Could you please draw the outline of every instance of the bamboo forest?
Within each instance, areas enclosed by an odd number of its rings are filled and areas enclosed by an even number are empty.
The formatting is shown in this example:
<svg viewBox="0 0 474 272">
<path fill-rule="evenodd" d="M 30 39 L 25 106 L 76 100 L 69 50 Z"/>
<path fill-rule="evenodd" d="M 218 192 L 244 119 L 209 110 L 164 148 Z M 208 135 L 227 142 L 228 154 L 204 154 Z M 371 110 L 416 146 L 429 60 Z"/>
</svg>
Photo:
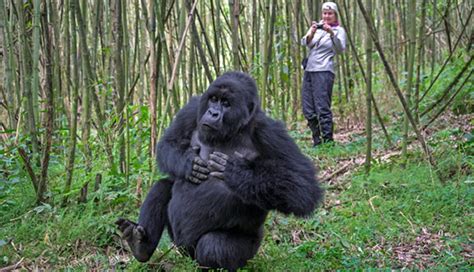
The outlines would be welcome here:
<svg viewBox="0 0 474 272">
<path fill-rule="evenodd" d="M 411 270 L 473 271 L 474 263 L 474 85 L 473 77 L 474 37 L 473 0 L 336 0 L 332 2 L 309 0 L 0 0 L 0 271 L 298 271 Z"/>
</svg>

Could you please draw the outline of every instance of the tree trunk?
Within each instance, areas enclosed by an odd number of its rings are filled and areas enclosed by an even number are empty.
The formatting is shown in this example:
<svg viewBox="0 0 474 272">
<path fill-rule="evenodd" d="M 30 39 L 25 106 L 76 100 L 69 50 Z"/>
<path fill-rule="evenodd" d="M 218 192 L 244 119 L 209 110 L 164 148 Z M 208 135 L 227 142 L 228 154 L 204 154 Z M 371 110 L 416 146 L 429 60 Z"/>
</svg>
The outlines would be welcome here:
<svg viewBox="0 0 474 272">
<path fill-rule="evenodd" d="M 367 176 L 370 172 L 372 156 L 372 106 L 371 102 L 372 90 L 372 43 L 371 39 L 368 34 L 366 37 L 366 60 L 367 64 L 366 83 L 366 106 L 367 110 L 366 119 L 366 133 L 367 141 L 366 152 L 365 169 Z M 372 22 L 372 0 L 367 0 L 367 10 Z"/>
<path fill-rule="evenodd" d="M 24 8 L 22 0 L 17 0 L 17 6 L 16 4 L 19 22 L 19 42 L 20 76 L 19 76 L 22 95 L 26 98 L 26 105 L 27 114 L 26 118 L 27 122 L 27 130 L 31 139 L 31 144 L 33 151 L 33 163 L 39 165 L 39 143 L 37 135 L 36 122 L 37 118 L 35 117 L 34 102 L 35 99 L 32 92 L 32 73 L 39 73 L 38 69 L 31 71 L 32 64 L 28 52 L 28 43 L 26 37 L 26 27 L 23 8 Z M 35 3 L 39 6 L 39 1 Z"/>
<path fill-rule="evenodd" d="M 213 38 L 215 56 L 216 72 L 216 76 L 220 75 L 221 73 L 220 50 L 220 41 L 222 40 L 221 31 L 221 27 L 219 7 L 220 3 L 216 6 L 213 0 L 211 0 L 210 4 L 211 6 L 211 15 L 213 27 L 215 35 L 213 35 L 214 39 Z M 194 60 L 194 55 L 191 54 L 192 59 Z M 195 42 L 193 38 L 191 43 Z M 221 1 L 217 0 L 217 3 Z"/>
<path fill-rule="evenodd" d="M 157 62 L 155 37 L 156 27 L 154 5 L 155 1 L 148 1 L 148 6 L 145 0 L 142 0 L 141 2 L 144 15 L 147 25 L 149 47 L 150 53 L 150 90 L 149 95 L 150 127 L 151 131 L 150 140 L 149 153 L 151 158 L 153 158 L 157 155 L 155 153 L 155 149 L 157 138 L 157 112 L 156 108 L 157 104 L 157 79 L 158 75 L 157 68 Z"/>
<path fill-rule="evenodd" d="M 61 87 L 61 74 L 61 67 L 60 46 L 60 23 L 58 17 L 57 1 L 48 0 L 48 4 L 50 21 L 49 25 L 51 26 L 53 31 L 52 34 L 53 39 L 52 42 L 54 46 L 52 50 L 52 84 L 53 92 L 57 94 L 53 97 L 55 106 L 55 109 L 53 119 L 53 127 L 61 127 L 61 116 L 65 111 L 65 101 L 63 100 L 64 94 Z"/>
<path fill-rule="evenodd" d="M 49 31 L 48 13 L 47 6 L 43 5 L 42 19 L 45 55 L 44 59 L 45 67 L 45 87 L 44 91 L 45 99 L 43 125 L 45 132 L 42 149 L 41 172 L 38 188 L 37 197 L 37 203 L 45 202 L 46 198 L 45 193 L 47 191 L 48 179 L 48 173 L 50 154 L 52 143 L 54 108 L 54 100 L 53 85 L 52 81 L 53 77 L 52 72 L 52 51 L 54 50 Z"/>
<path fill-rule="evenodd" d="M 414 112 L 414 118 L 418 125 L 419 122 L 419 96 L 421 85 L 422 78 L 421 80 L 422 75 L 421 71 L 423 66 L 424 60 L 424 50 L 425 30 L 424 32 L 425 27 L 426 9 L 427 0 L 423 0 L 421 8 L 422 10 L 422 15 L 418 35 L 418 57 L 416 67 L 416 75 L 415 92 L 415 96 L 413 100 L 415 104 L 413 112 Z"/>
<path fill-rule="evenodd" d="M 32 68 L 31 73 L 32 77 L 31 82 L 31 88 L 33 107 L 34 120 L 35 120 L 39 123 L 41 122 L 39 113 L 40 111 L 40 106 L 38 100 L 39 95 L 40 97 L 40 73 L 39 64 L 41 40 L 40 36 L 41 30 L 41 1 L 37 0 L 34 0 L 33 7 L 34 7 L 33 26 L 33 45 Z"/>
<path fill-rule="evenodd" d="M 63 205 L 66 205 L 68 200 L 70 190 L 74 171 L 75 154 L 77 134 L 78 106 L 78 99 L 79 67 L 77 59 L 77 33 L 75 21 L 75 13 L 74 6 L 68 1 L 70 9 L 65 14 L 66 43 L 69 43 L 69 29 L 71 29 L 71 52 L 67 57 L 72 59 L 73 66 L 72 81 L 72 87 L 71 110 L 69 126 L 69 151 L 66 169 L 66 180 L 63 201 Z M 70 78 L 71 74 L 67 72 L 65 77 Z M 69 14 L 71 14 L 71 19 L 69 22 Z M 70 86 L 68 82 L 66 86 Z"/>
<path fill-rule="evenodd" d="M 239 36 L 238 38 L 239 29 L 238 31 L 239 25 L 240 4 L 240 0 L 229 0 L 229 4 L 231 17 L 231 25 L 232 43 L 233 65 L 233 69 L 235 70 L 239 70 L 240 68 L 239 51 Z"/>
<path fill-rule="evenodd" d="M 274 27 L 276 19 L 276 10 L 277 0 L 271 0 L 271 10 L 270 7 L 270 0 L 268 0 L 267 4 L 268 6 L 267 10 L 268 10 L 266 22 L 266 32 L 264 36 L 264 42 L 265 46 L 264 51 L 263 77 L 264 83 L 264 94 L 262 95 L 263 109 L 267 108 L 268 103 L 271 102 L 271 86 L 269 80 L 269 72 L 272 55 L 273 41 L 274 31 Z"/>
<path fill-rule="evenodd" d="M 408 32 L 408 39 L 409 43 L 408 47 L 407 70 L 407 85 L 405 93 L 405 97 L 407 102 L 408 111 L 411 111 L 412 98 L 413 72 L 415 56 L 416 42 L 416 1 L 408 1 L 408 9 L 409 15 L 408 21 L 410 22 Z M 408 137 L 409 121 L 407 115 L 409 114 L 407 113 L 404 120 L 404 130 L 402 146 L 402 156 L 405 162 L 409 159 L 407 157 Z"/>
<path fill-rule="evenodd" d="M 114 86 L 117 93 L 116 110 L 118 120 L 118 126 L 117 130 L 118 134 L 119 162 L 120 169 L 122 173 L 126 172 L 125 144 L 124 125 L 125 87 L 124 63 L 122 59 L 123 51 L 123 39 L 122 16 L 122 2 L 118 0 L 113 2 L 111 12 L 112 16 L 111 20 L 112 22 L 113 44 L 114 52 L 113 56 L 114 68 Z"/>
<path fill-rule="evenodd" d="M 37 196 L 40 189 L 40 179 L 37 177 L 33 167 L 35 165 L 39 166 L 41 162 L 40 157 L 39 141 L 37 134 L 35 113 L 34 104 L 34 99 L 32 91 L 32 73 L 39 73 L 38 69 L 31 71 L 31 63 L 32 61 L 28 52 L 28 44 L 26 36 L 27 34 L 24 11 L 24 7 L 22 1 L 18 0 L 16 5 L 18 18 L 19 53 L 18 60 L 20 64 L 20 69 L 19 82 L 22 95 L 26 98 L 25 101 L 27 125 L 27 130 L 30 135 L 31 144 L 33 152 L 32 153 L 32 162 L 25 151 L 21 148 L 19 152 L 23 150 L 21 154 L 25 165 L 29 171 L 30 177 Z"/>
<path fill-rule="evenodd" d="M 9 90 L 6 95 L 7 97 L 6 101 L 7 105 L 7 111 L 9 122 L 8 126 L 10 129 L 14 129 L 16 124 L 15 117 L 15 113 L 19 103 L 19 101 L 15 101 L 15 95 L 16 93 L 14 85 L 14 71 L 16 71 L 14 60 L 14 49 L 12 41 L 12 25 L 14 24 L 13 19 L 10 14 L 6 14 L 6 9 L 4 0 L 0 0 L 0 18 L 2 18 L 0 21 L 0 34 L 3 38 L 3 58 L 0 60 L 6 65 L 2 68 L 5 70 L 5 84 L 4 86 L 6 90 Z M 11 7 L 7 10 L 13 10 Z"/>
</svg>

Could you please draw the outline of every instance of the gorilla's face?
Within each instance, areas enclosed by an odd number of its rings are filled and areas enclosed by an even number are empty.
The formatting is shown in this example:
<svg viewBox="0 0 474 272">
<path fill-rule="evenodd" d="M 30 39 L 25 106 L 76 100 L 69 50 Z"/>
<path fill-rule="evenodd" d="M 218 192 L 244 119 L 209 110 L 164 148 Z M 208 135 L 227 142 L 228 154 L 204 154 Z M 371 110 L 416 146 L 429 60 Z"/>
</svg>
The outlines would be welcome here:
<svg viewBox="0 0 474 272">
<path fill-rule="evenodd" d="M 216 88 L 205 93 L 201 99 L 201 112 L 202 114 L 198 124 L 199 126 L 200 137 L 202 141 L 210 143 L 223 142 L 227 141 L 238 133 L 241 128 L 246 125 L 248 119 L 251 113 L 250 110 L 242 97 L 236 97 L 233 90 L 227 87 L 222 88 Z"/>
<path fill-rule="evenodd" d="M 250 123 L 258 107 L 256 93 L 256 89 L 253 84 L 253 81 L 246 82 L 242 78 L 236 77 L 236 74 L 225 74 L 214 81 L 206 92 L 201 97 L 198 119 L 198 127 L 200 140 L 207 143 L 214 143 L 225 142 L 238 135 L 240 131 Z"/>
<path fill-rule="evenodd" d="M 221 131 L 224 126 L 224 116 L 228 120 L 230 115 L 231 109 L 231 101 L 235 106 L 235 102 L 229 95 L 229 89 L 222 89 L 218 92 L 210 93 L 207 97 L 207 111 L 205 111 L 203 116 L 201 117 L 200 124 L 202 130 L 211 132 L 216 131 Z"/>
</svg>

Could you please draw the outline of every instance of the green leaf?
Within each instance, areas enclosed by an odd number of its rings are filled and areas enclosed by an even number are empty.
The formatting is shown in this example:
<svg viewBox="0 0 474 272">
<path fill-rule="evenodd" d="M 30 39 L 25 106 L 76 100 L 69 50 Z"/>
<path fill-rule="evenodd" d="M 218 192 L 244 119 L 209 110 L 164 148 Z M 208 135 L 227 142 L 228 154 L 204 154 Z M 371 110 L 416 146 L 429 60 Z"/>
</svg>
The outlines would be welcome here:
<svg viewBox="0 0 474 272">
<path fill-rule="evenodd" d="M 468 179 L 464 181 L 464 183 L 469 184 L 473 184 L 474 183 L 474 179 L 472 179 L 468 178 Z"/>
</svg>

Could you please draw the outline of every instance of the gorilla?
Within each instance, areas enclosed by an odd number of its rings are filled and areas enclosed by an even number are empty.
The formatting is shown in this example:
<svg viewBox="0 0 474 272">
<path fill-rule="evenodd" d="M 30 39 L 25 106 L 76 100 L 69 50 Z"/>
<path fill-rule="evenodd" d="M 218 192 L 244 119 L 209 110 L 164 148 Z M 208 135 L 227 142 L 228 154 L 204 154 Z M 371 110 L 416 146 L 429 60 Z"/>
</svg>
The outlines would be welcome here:
<svg viewBox="0 0 474 272">
<path fill-rule="evenodd" d="M 136 259 L 142 262 L 148 261 L 156 248 L 165 227 L 174 244 L 185 249 L 200 266 L 211 268 L 224 268 L 232 271 L 244 266 L 257 252 L 263 237 L 263 225 L 270 209 L 302 217 L 310 215 L 323 198 L 323 192 L 316 179 L 316 172 L 312 162 L 302 154 L 287 132 L 283 123 L 267 117 L 260 107 L 256 84 L 250 76 L 241 72 L 227 72 L 211 83 L 207 91 L 201 97 L 194 97 L 177 114 L 157 145 L 157 161 L 159 169 L 169 176 L 154 184 L 141 207 L 138 223 L 122 218 L 116 222 Z"/>
</svg>

